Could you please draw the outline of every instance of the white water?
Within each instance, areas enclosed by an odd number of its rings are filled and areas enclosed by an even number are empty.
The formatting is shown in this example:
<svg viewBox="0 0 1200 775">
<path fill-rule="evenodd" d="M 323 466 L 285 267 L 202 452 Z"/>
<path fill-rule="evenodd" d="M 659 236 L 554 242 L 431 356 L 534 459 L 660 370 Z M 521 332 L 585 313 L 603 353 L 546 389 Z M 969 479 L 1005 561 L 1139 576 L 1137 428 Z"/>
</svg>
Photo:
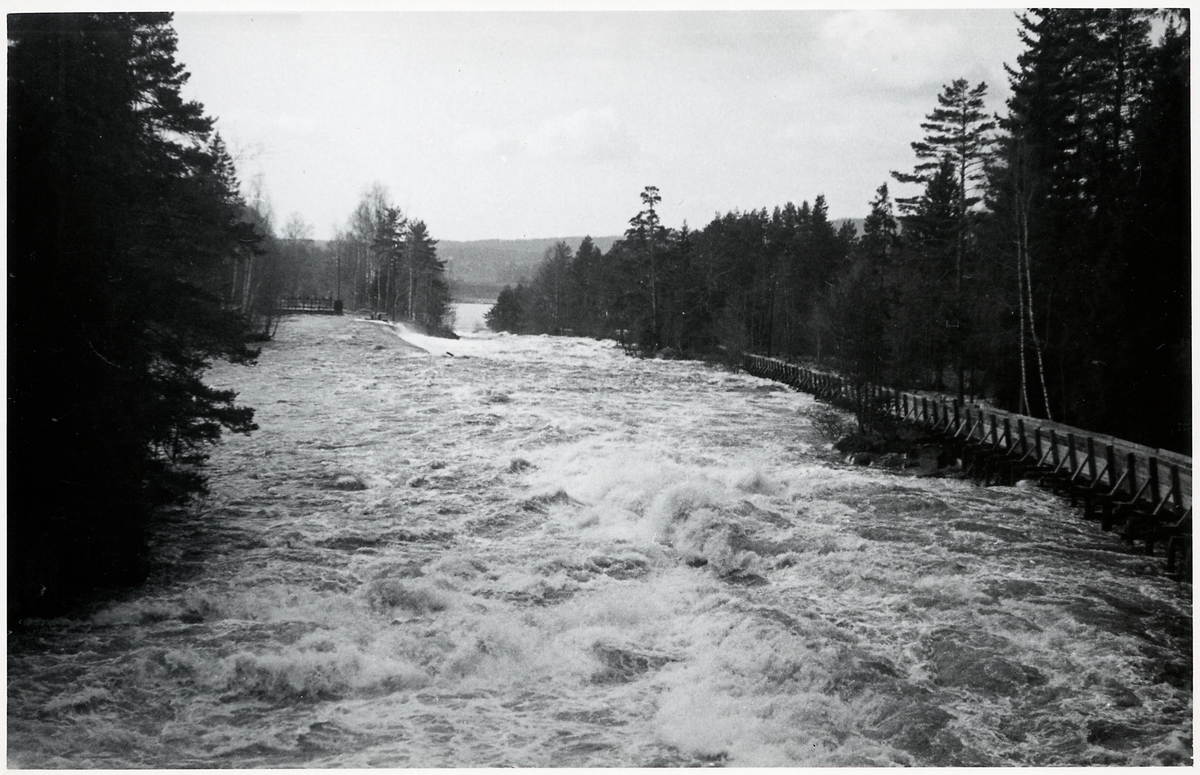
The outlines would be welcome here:
<svg viewBox="0 0 1200 775">
<path fill-rule="evenodd" d="M 218 367 L 210 379 L 258 409 L 259 432 L 226 440 L 212 458 L 213 494 L 200 512 L 163 523 L 155 550 L 162 566 L 146 588 L 75 618 L 29 623 L 9 639 L 8 765 L 52 767 L 232 766 L 603 766 L 1181 763 L 1191 757 L 1190 604 L 1174 585 L 1055 497 L 1030 486 L 982 489 L 958 480 L 909 478 L 837 464 L 810 423 L 815 401 L 758 379 L 692 363 L 631 360 L 612 344 L 582 339 L 485 335 L 441 341 L 350 318 L 288 318 L 254 368 Z"/>
<path fill-rule="evenodd" d="M 493 305 L 486 303 L 467 302 L 455 304 L 455 331 L 464 334 L 470 335 L 488 332 L 485 317 Z"/>
</svg>

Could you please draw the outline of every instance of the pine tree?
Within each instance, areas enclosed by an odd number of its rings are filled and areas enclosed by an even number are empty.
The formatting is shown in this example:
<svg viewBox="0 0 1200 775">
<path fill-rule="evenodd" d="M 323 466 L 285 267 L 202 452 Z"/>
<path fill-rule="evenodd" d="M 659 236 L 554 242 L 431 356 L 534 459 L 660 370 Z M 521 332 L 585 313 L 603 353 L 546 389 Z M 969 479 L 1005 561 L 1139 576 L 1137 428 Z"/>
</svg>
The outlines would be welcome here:
<svg viewBox="0 0 1200 775">
<path fill-rule="evenodd" d="M 900 323 L 892 346 L 898 353 L 897 362 L 906 366 L 904 378 L 943 388 L 944 370 L 958 322 L 954 309 L 956 298 L 953 281 L 959 232 L 959 185 L 958 172 L 951 158 L 943 158 L 935 174 L 930 177 L 922 194 L 914 198 L 901 218 L 905 247 L 894 282 L 897 286 L 896 296 L 904 301 L 897 313 Z"/>
<path fill-rule="evenodd" d="M 506 286 L 502 289 L 495 304 L 488 311 L 485 316 L 486 323 L 491 330 L 499 332 L 520 333 L 526 333 L 521 329 L 524 312 L 526 292 L 522 284 L 518 283 L 517 287 Z"/>
<path fill-rule="evenodd" d="M 445 262 L 437 258 L 436 241 L 430 237 L 426 224 L 420 220 L 409 221 L 404 247 L 405 263 L 408 276 L 408 319 L 416 323 L 428 333 L 439 336 L 451 335 L 447 318 L 450 312 L 450 293 L 445 278 Z"/>
<path fill-rule="evenodd" d="M 561 240 L 546 249 L 533 281 L 527 289 L 527 299 L 524 310 L 526 317 L 525 328 L 533 332 L 559 335 L 567 326 L 568 304 L 572 292 L 570 288 L 573 252 L 567 243 Z"/>
<path fill-rule="evenodd" d="M 1128 336 L 1120 367 L 1113 376 L 1119 390 L 1132 390 L 1142 399 L 1128 404 L 1119 432 L 1147 443 L 1191 454 L 1191 304 L 1192 274 L 1191 270 L 1190 39 L 1187 10 L 1161 14 L 1165 29 L 1162 40 L 1146 57 L 1145 95 L 1129 118 L 1132 128 L 1129 152 L 1136 173 L 1122 233 L 1126 260 L 1116 282 L 1128 290 L 1123 324 L 1135 335 Z"/>
<path fill-rule="evenodd" d="M 226 429 L 247 433 L 254 428 L 251 410 L 234 404 L 234 393 L 207 387 L 201 377 L 212 358 L 251 359 L 244 343 L 244 320 L 221 303 L 228 258 L 260 238 L 244 221 L 230 162 L 200 104 L 182 101 L 179 91 L 188 76 L 174 59 L 175 41 L 168 14 L 17 14 L 9 16 L 9 450 L 27 463 L 9 487 L 9 615 L 46 611 L 94 587 L 113 587 L 140 581 L 148 570 L 146 527 L 156 508 L 185 502 L 204 488 L 204 448 Z"/>
<path fill-rule="evenodd" d="M 1179 204 L 1188 200 L 1186 125 L 1187 78 L 1186 17 L 1138 9 L 1045 9 L 1021 15 L 1024 50 L 1009 71 L 1013 94 L 1003 125 L 1008 135 L 996 201 L 1010 212 L 1001 220 L 1013 230 L 996 240 L 1019 245 L 1017 260 L 1023 266 L 1025 311 L 1043 310 L 1030 342 L 1044 349 L 1047 399 L 1055 419 L 1147 443 L 1187 447 L 1188 402 L 1181 398 L 1190 379 L 1185 362 L 1160 357 L 1163 350 L 1177 353 L 1187 349 L 1188 301 L 1173 289 L 1186 288 L 1191 246 L 1178 236 L 1189 228 Z M 1155 12 L 1167 22 L 1161 40 L 1156 40 L 1150 23 Z M 1153 210 L 1170 216 L 1144 219 Z"/>
<path fill-rule="evenodd" d="M 681 355 L 694 348 L 695 326 L 703 321 L 702 311 L 703 304 L 694 275 L 692 233 L 685 221 L 680 230 L 673 233 L 662 257 L 663 293 L 663 331 L 664 343 L 674 348 L 676 354 Z"/>
<path fill-rule="evenodd" d="M 892 267 L 898 245 L 898 229 L 887 185 L 883 184 L 878 189 L 868 217 L 864 220 L 863 235 L 855 244 L 851 260 L 839 275 L 831 312 L 837 334 L 839 357 L 843 366 L 855 379 L 877 383 L 881 382 L 891 361 L 886 345 L 885 331 L 891 311 L 886 292 L 886 278 Z"/>
<path fill-rule="evenodd" d="M 408 297 L 402 290 L 408 275 L 407 256 L 404 243 L 407 221 L 398 208 L 386 205 L 378 215 L 375 225 L 372 248 L 378 258 L 378 268 L 377 272 L 382 311 L 392 320 L 409 317 L 410 312 Z"/>
<path fill-rule="evenodd" d="M 964 226 L 967 212 L 982 199 L 978 191 L 986 180 L 986 165 L 991 157 L 994 140 L 992 133 L 996 125 L 984 108 L 987 85 L 981 82 L 972 89 L 964 78 L 945 86 L 937 98 L 939 107 L 927 115 L 927 120 L 919 126 L 928 133 L 924 139 L 911 144 L 917 158 L 923 160 L 915 166 L 913 173 L 892 172 L 892 176 L 900 182 L 927 185 L 938 175 L 944 163 L 951 163 L 957 182 L 957 213 Z M 919 196 L 896 199 L 903 213 L 912 213 L 918 205 Z"/>
<path fill-rule="evenodd" d="M 997 126 L 983 107 L 988 86 L 982 82 L 972 88 L 965 79 L 958 79 L 944 87 L 938 98 L 938 105 L 920 126 L 928 133 L 923 140 L 911 144 L 919 162 L 912 173 L 891 172 L 899 182 L 931 184 L 944 164 L 952 165 L 956 180 L 956 230 L 954 248 L 953 303 L 950 308 L 955 318 L 949 325 L 956 335 L 952 338 L 956 364 L 959 403 L 964 400 L 965 383 L 963 362 L 966 337 L 971 324 L 967 314 L 968 303 L 963 294 L 963 279 L 967 275 L 966 264 L 972 241 L 973 207 L 982 200 L 979 190 L 986 178 L 986 168 L 992 157 L 994 140 L 991 133 Z M 920 208 L 920 196 L 897 199 L 904 213 L 913 214 Z"/>
<path fill-rule="evenodd" d="M 607 331 L 607 308 L 603 277 L 602 252 L 594 243 L 590 236 L 585 236 L 575 254 L 570 268 L 573 314 L 572 327 L 581 335 L 601 336 Z"/>
<path fill-rule="evenodd" d="M 630 227 L 626 233 L 626 238 L 634 240 L 639 252 L 644 256 L 648 272 L 649 328 L 642 340 L 642 345 L 656 351 L 660 338 L 660 325 L 658 309 L 657 264 L 656 253 L 664 236 L 655 207 L 662 199 L 656 186 L 646 186 L 640 196 L 644 208 L 630 220 Z"/>
</svg>

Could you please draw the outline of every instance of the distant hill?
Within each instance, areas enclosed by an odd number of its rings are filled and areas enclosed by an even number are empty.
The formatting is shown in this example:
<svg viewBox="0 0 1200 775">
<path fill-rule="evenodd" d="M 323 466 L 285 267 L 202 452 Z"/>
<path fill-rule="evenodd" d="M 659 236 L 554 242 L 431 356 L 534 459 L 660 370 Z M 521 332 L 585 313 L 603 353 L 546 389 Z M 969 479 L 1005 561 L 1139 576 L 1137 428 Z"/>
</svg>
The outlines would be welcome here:
<svg viewBox="0 0 1200 775">
<path fill-rule="evenodd" d="M 584 237 L 567 237 L 514 240 L 485 240 L 460 242 L 440 240 L 437 245 L 438 257 L 446 262 L 447 277 L 453 297 L 457 300 L 494 300 L 505 285 L 514 285 L 531 280 L 547 249 L 561 240 L 567 243 L 573 251 L 577 250 Z M 606 253 L 620 236 L 592 237 L 593 243 Z"/>
<path fill-rule="evenodd" d="M 561 240 L 566 242 L 574 252 L 584 237 L 567 237 L 512 240 L 438 241 L 438 256 L 446 262 L 447 277 L 453 297 L 459 301 L 493 301 L 505 285 L 515 285 L 532 279 L 547 250 Z M 592 237 L 593 243 L 604 252 L 608 251 L 619 236 Z M 846 221 L 853 224 L 857 233 L 861 234 L 864 218 L 833 219 L 832 224 L 839 230 Z"/>
<path fill-rule="evenodd" d="M 861 236 L 865 219 L 861 218 L 843 218 L 841 219 L 832 219 L 832 224 L 836 230 L 840 230 L 845 223 L 849 222 L 854 226 L 856 234 L 857 235 Z"/>
</svg>

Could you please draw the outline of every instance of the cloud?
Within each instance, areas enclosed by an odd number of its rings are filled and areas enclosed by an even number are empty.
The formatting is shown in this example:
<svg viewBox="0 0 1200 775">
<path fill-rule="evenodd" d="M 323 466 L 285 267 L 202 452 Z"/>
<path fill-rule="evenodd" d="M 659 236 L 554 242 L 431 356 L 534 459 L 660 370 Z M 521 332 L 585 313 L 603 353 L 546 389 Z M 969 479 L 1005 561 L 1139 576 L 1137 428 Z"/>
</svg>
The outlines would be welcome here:
<svg viewBox="0 0 1200 775">
<path fill-rule="evenodd" d="M 503 142 L 491 128 L 474 127 L 460 131 L 454 138 L 453 143 L 454 149 L 463 153 L 489 155 L 498 154 Z"/>
<path fill-rule="evenodd" d="M 962 57 L 963 38 L 955 24 L 923 14 L 882 11 L 855 11 L 833 14 L 821 28 L 820 38 L 826 75 L 863 90 L 910 91 L 916 89 L 924 90 L 929 83 L 947 81 L 955 77 L 956 64 Z"/>
<path fill-rule="evenodd" d="M 528 154 L 534 158 L 594 162 L 614 162 L 632 158 L 638 150 L 638 145 L 611 109 L 582 109 L 570 114 L 557 116 L 544 122 L 525 138 L 523 143 Z"/>
</svg>

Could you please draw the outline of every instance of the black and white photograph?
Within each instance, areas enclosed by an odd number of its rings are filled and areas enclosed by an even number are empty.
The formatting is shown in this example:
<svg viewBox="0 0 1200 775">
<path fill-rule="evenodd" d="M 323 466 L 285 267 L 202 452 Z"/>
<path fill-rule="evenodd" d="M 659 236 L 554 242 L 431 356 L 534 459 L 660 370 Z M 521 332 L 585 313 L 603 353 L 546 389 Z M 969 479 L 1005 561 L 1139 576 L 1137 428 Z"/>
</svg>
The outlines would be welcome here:
<svg viewBox="0 0 1200 775">
<path fill-rule="evenodd" d="M 1076 8 L 631 4 L 457 2 L 446 5 L 11 9 L 7 21 L 7 768 L 21 769 L 759 768 L 1193 766 L 1190 8 Z"/>
</svg>

